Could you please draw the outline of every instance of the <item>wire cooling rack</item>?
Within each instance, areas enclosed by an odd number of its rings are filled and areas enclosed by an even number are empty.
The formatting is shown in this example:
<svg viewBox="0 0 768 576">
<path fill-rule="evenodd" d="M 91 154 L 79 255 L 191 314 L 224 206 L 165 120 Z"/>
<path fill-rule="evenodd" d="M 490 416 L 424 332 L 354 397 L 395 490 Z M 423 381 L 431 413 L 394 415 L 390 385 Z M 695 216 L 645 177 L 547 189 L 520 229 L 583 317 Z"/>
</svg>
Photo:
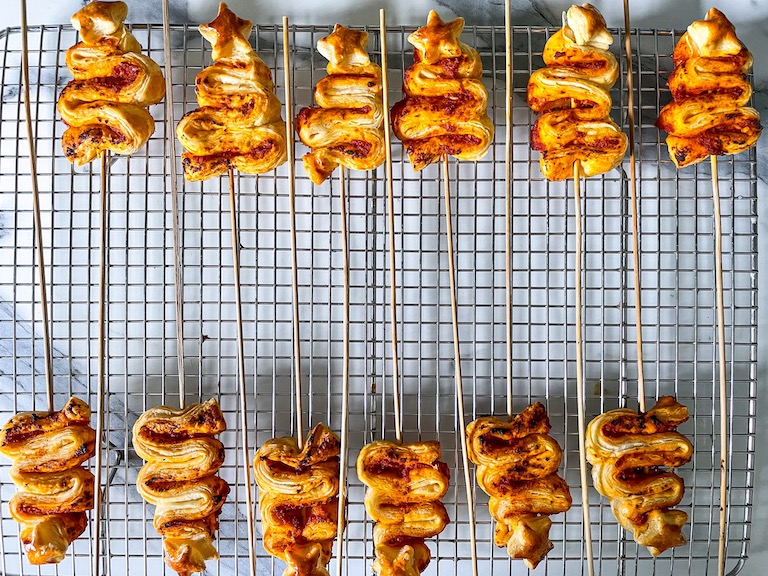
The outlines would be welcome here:
<svg viewBox="0 0 768 576">
<path fill-rule="evenodd" d="M 643 317 L 648 394 L 676 394 L 692 415 L 681 429 L 696 445 L 692 462 L 679 470 L 687 485 L 681 508 L 690 514 L 690 543 L 654 559 L 618 528 L 606 500 L 589 491 L 597 570 L 603 574 L 712 574 L 717 564 L 718 444 L 712 203 L 708 164 L 676 172 L 653 121 L 669 97 L 665 78 L 680 31 L 633 30 L 640 122 L 638 140 Z M 146 407 L 178 403 L 171 239 L 163 105 L 152 108 L 158 127 L 148 146 L 131 157 L 111 160 L 109 182 L 107 393 L 103 573 L 122 575 L 173 573 L 163 565 L 161 540 L 152 527 L 152 510 L 137 494 L 134 481 L 142 463 L 130 445 L 131 425 Z M 542 66 L 541 50 L 552 29 L 514 27 L 513 300 L 514 409 L 543 400 L 564 453 L 562 472 L 572 488 L 575 504 L 569 513 L 552 517 L 554 547 L 538 573 L 553 575 L 584 573 L 576 427 L 572 184 L 545 182 L 528 143 L 532 117 L 524 101 L 529 73 Z M 457 443 L 445 231 L 437 165 L 415 174 L 395 142 L 394 157 L 399 312 L 405 441 L 439 438 L 453 477 L 445 502 L 453 522 L 429 545 L 434 555 L 428 574 L 459 574 L 469 569 L 467 511 Z M 63 127 L 54 110 L 57 95 L 69 79 L 63 52 L 78 39 L 69 25 L 30 28 L 32 105 L 38 150 L 46 261 L 50 283 L 56 407 L 73 393 L 95 405 L 98 261 L 98 166 L 76 171 L 63 157 L 59 142 Z M 488 155 L 477 164 L 452 162 L 460 331 L 467 417 L 505 413 L 504 244 L 504 35 L 501 27 L 467 27 L 463 39 L 480 50 L 497 134 Z M 228 449 L 222 475 L 233 487 L 222 513 L 217 545 L 222 558 L 209 564 L 209 574 L 233 575 L 248 572 L 243 463 L 237 427 L 236 332 L 225 180 L 181 185 L 187 402 L 218 396 L 230 427 L 221 437 Z M 382 168 L 370 173 L 351 172 L 348 183 L 351 287 L 349 524 L 344 537 L 345 573 L 369 573 L 373 558 L 372 523 L 365 516 L 362 487 L 352 468 L 361 445 L 375 438 L 393 438 L 384 187 Z M 293 431 L 290 259 L 286 166 L 270 174 L 237 178 L 251 446 Z M 0 263 L 0 419 L 45 403 L 39 308 L 30 304 L 35 296 L 31 197 L 20 90 L 20 30 L 0 30 Z M 753 151 L 721 161 L 730 420 L 728 570 L 738 572 L 747 557 L 751 516 L 756 398 L 756 159 Z M 636 407 L 636 375 L 626 166 L 584 183 L 586 416 L 620 406 Z M 297 203 L 303 386 L 310 421 L 340 427 L 342 283 L 337 181 L 313 188 L 298 162 Z M 14 492 L 7 461 L 0 468 L 0 565 L 2 574 L 87 574 L 90 566 L 89 530 L 73 544 L 64 563 L 33 569 L 24 559 L 7 503 Z M 194 77 L 210 60 L 209 49 L 194 27 L 172 26 L 175 120 L 194 106 Z M 312 102 L 313 85 L 325 75 L 325 61 L 313 47 L 332 28 L 297 26 L 291 32 L 295 110 Z M 524 574 L 525 567 L 494 546 L 486 495 L 475 487 L 479 566 L 482 574 Z M 405 38 L 411 29 L 389 29 L 390 101 L 400 100 L 402 72 L 413 60 Z M 282 91 L 281 28 L 258 25 L 251 39 Z M 134 33 L 153 59 L 164 62 L 160 26 L 134 26 Z M 280 574 L 283 567 L 264 552 L 257 529 L 258 574 Z M 624 73 L 614 96 L 614 118 L 626 127 Z M 378 62 L 379 32 L 371 30 L 370 50 Z M 622 34 L 614 30 L 619 61 L 624 66 Z"/>
</svg>

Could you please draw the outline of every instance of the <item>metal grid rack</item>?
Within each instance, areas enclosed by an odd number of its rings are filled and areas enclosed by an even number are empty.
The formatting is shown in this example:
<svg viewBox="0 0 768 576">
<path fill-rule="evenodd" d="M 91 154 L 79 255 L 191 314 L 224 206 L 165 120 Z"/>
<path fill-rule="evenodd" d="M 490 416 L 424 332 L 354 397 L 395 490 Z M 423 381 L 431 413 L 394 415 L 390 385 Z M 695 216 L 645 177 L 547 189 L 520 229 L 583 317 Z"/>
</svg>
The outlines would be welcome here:
<svg viewBox="0 0 768 576">
<path fill-rule="evenodd" d="M 681 508 L 690 513 L 690 544 L 653 559 L 619 529 L 606 501 L 590 490 L 597 571 L 603 574 L 712 573 L 716 567 L 718 501 L 713 232 L 708 165 L 675 171 L 653 122 L 669 96 L 664 81 L 680 31 L 633 30 L 641 125 L 638 132 L 643 315 L 648 394 L 676 394 L 693 416 L 681 429 L 695 444 L 694 460 L 679 471 L 687 485 Z M 107 450 L 105 455 L 104 566 L 111 575 L 173 573 L 163 565 L 161 541 L 151 525 L 152 511 L 138 496 L 133 482 L 142 463 L 129 443 L 131 426 L 143 409 L 162 403 L 177 404 L 173 277 L 163 106 L 155 106 L 157 129 L 148 146 L 130 158 L 114 158 L 109 168 Z M 583 551 L 576 434 L 572 185 L 545 182 L 527 138 L 533 118 L 524 102 L 530 72 L 542 66 L 541 50 L 552 29 L 514 27 L 513 312 L 515 410 L 534 400 L 544 401 L 564 453 L 562 473 L 573 489 L 574 508 L 553 518 L 553 548 L 539 574 L 581 574 Z M 405 440 L 439 439 L 452 472 L 452 486 L 445 499 L 453 523 L 429 545 L 434 555 L 427 574 L 457 574 L 469 568 L 467 514 L 457 441 L 444 218 L 437 165 L 415 174 L 395 141 L 394 156 L 399 311 Z M 98 167 L 75 171 L 63 157 L 59 141 L 63 128 L 55 112 L 56 97 L 69 78 L 63 52 L 78 39 L 70 26 L 44 26 L 30 29 L 32 89 L 53 329 L 56 406 L 74 393 L 95 405 Z M 504 247 L 504 29 L 468 26 L 464 39 L 481 53 L 497 135 L 488 155 L 477 164 L 452 162 L 460 327 L 468 418 L 505 412 Z M 211 575 L 247 573 L 243 464 L 237 430 L 236 335 L 225 181 L 181 185 L 187 401 L 218 396 L 231 429 L 221 436 L 228 450 L 222 475 L 233 488 L 220 520 L 219 561 L 208 563 Z M 348 181 L 351 272 L 350 454 L 349 523 L 345 536 L 345 572 L 371 572 L 372 524 L 365 516 L 362 486 L 354 473 L 354 459 L 363 442 L 393 436 L 383 168 L 371 173 L 351 173 Z M 286 166 L 269 175 L 237 177 L 251 445 L 292 432 L 290 243 L 288 233 Z M 44 402 L 42 351 L 34 289 L 31 198 L 20 89 L 20 30 L 0 30 L 0 217 L 0 350 L 0 420 Z M 727 569 L 735 574 L 747 557 L 751 517 L 756 399 L 756 159 L 752 152 L 721 161 L 724 226 L 726 310 L 730 391 L 730 496 Z M 626 165 L 584 185 L 587 417 L 624 404 L 635 408 L 636 377 Z M 313 187 L 298 164 L 297 169 L 298 239 L 305 405 L 311 423 L 340 424 L 342 289 L 337 184 Z M 0 469 L 0 572 L 4 574 L 88 574 L 91 550 L 88 529 L 59 567 L 32 568 L 25 562 L 7 504 L 14 491 L 5 464 Z M 172 26 L 175 119 L 194 107 L 194 76 L 211 61 L 208 47 L 194 27 Z M 297 26 L 291 30 L 295 110 L 311 103 L 313 85 L 325 75 L 325 61 L 313 47 L 332 28 Z M 525 567 L 494 546 L 486 495 L 475 487 L 479 565 L 482 574 L 524 574 Z M 259 25 L 250 39 L 282 90 L 280 27 Z M 405 28 L 389 29 L 391 102 L 401 99 L 402 70 L 412 61 Z M 152 58 L 164 62 L 160 26 L 135 26 L 133 31 Z M 614 116 L 626 129 L 624 71 L 614 91 Z M 283 568 L 263 551 L 258 530 L 258 574 L 280 574 Z M 379 32 L 371 28 L 370 54 L 378 61 Z M 623 51 L 623 35 L 614 30 L 616 52 Z"/>
</svg>

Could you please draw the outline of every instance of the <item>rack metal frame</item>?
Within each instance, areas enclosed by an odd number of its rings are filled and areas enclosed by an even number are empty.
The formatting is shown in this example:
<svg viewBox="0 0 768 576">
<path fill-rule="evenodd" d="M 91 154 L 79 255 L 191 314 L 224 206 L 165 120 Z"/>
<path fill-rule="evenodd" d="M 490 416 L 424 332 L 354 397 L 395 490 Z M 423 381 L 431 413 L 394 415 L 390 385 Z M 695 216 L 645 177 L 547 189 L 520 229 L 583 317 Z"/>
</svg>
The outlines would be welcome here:
<svg viewBox="0 0 768 576">
<path fill-rule="evenodd" d="M 597 572 L 625 574 L 711 573 L 717 564 L 718 430 L 711 188 L 706 164 L 676 172 L 654 123 L 660 107 L 670 99 L 665 83 L 673 48 L 683 30 L 632 30 L 638 111 L 638 179 L 646 381 L 649 395 L 675 394 L 692 412 L 682 430 L 696 446 L 692 463 L 679 470 L 687 485 L 681 508 L 690 514 L 690 543 L 654 559 L 619 529 L 606 501 L 590 490 Z M 176 354 L 170 226 L 163 105 L 152 108 L 158 127 L 148 146 L 129 158 L 115 157 L 110 164 L 107 338 L 105 496 L 103 545 L 105 574 L 173 573 L 163 565 L 161 540 L 152 527 L 152 512 L 133 486 L 141 463 L 130 444 L 132 422 L 149 406 L 176 402 Z M 543 65 L 540 51 L 553 29 L 514 26 L 513 303 L 514 404 L 517 411 L 535 399 L 545 403 L 564 454 L 562 472 L 574 490 L 573 510 L 553 518 L 553 548 L 544 565 L 546 575 L 581 574 L 583 547 L 579 501 L 573 337 L 573 205 L 566 184 L 545 182 L 527 136 L 534 119 L 524 101 L 529 73 Z M 430 574 L 459 574 L 469 565 L 466 507 L 456 432 L 450 313 L 438 165 L 415 174 L 395 140 L 394 163 L 404 440 L 439 439 L 452 472 L 452 486 L 445 500 L 453 523 L 433 541 Z M 71 26 L 37 26 L 29 28 L 33 105 L 50 297 L 57 405 L 73 393 L 95 404 L 97 268 L 98 168 L 74 170 L 59 149 L 63 126 L 54 110 L 58 94 L 69 79 L 63 52 L 78 39 Z M 466 27 L 464 40 L 480 52 L 497 134 L 489 154 L 477 163 L 459 162 L 453 182 L 459 313 L 468 418 L 505 413 L 504 210 L 504 27 Z M 211 575 L 243 573 L 248 562 L 243 477 L 237 413 L 236 344 L 225 181 L 181 184 L 187 399 L 218 397 L 231 429 L 221 435 L 228 452 L 222 475 L 233 487 L 223 511 L 217 545 L 222 558 L 208 564 Z M 369 173 L 351 172 L 348 178 L 351 289 L 349 525 L 344 536 L 345 572 L 368 571 L 373 559 L 372 524 L 365 516 L 362 485 L 354 474 L 354 459 L 363 442 L 391 435 L 393 423 L 389 353 L 384 168 Z M 272 436 L 292 433 L 290 254 L 287 212 L 287 169 L 260 176 L 237 176 L 249 418 L 254 447 Z M 45 389 L 38 309 L 33 305 L 34 278 L 31 198 L 20 96 L 20 30 L 0 30 L 0 261 L 0 421 L 43 402 Z M 757 380 L 756 157 L 753 151 L 721 160 L 730 419 L 728 569 L 734 575 L 747 559 L 752 511 Z M 636 374 L 626 165 L 585 182 L 585 346 L 588 416 L 619 406 L 636 407 Z M 340 424 L 342 281 L 336 182 L 313 188 L 299 164 L 297 171 L 298 240 L 305 403 L 310 423 Z M 0 571 L 4 574 L 84 574 L 90 569 L 91 544 L 86 531 L 59 566 L 31 567 L 25 560 L 7 507 L 14 490 L 7 464 L 0 465 Z M 193 26 L 171 26 L 176 118 L 194 107 L 194 75 L 211 60 L 209 48 Z M 291 27 L 294 109 L 312 103 L 312 88 L 325 74 L 325 61 L 313 48 L 330 26 Z M 479 568 L 483 574 L 524 574 L 526 569 L 494 546 L 486 495 L 475 486 Z M 402 71 L 413 61 L 406 37 L 414 28 L 389 27 L 390 101 L 400 100 Z M 258 25 L 250 40 L 270 67 L 281 95 L 282 67 L 280 26 Z M 162 26 L 132 27 L 150 57 L 163 63 Z M 613 29 L 623 80 L 614 88 L 614 118 L 626 127 L 622 33 Z M 258 573 L 279 575 L 283 568 L 262 549 L 259 529 Z M 378 61 L 379 32 L 371 26 L 370 53 Z"/>
</svg>

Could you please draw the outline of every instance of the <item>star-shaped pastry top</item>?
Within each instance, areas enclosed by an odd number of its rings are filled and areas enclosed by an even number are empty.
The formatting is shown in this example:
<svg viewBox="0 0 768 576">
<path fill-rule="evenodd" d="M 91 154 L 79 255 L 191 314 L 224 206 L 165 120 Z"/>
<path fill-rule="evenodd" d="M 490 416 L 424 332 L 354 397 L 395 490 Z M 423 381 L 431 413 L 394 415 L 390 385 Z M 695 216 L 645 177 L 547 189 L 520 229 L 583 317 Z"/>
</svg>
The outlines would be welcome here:
<svg viewBox="0 0 768 576">
<path fill-rule="evenodd" d="M 71 17 L 71 21 L 74 28 L 79 31 L 82 41 L 87 45 L 99 45 L 103 48 L 111 47 L 123 53 L 130 52 L 141 52 L 141 46 L 123 24 L 128 12 L 128 7 L 125 2 L 119 1 L 110 2 L 100 1 L 94 1 L 87 4 Z"/>
<path fill-rule="evenodd" d="M 566 35 L 570 35 L 575 43 L 581 46 L 588 45 L 600 49 L 607 50 L 613 42 L 612 35 L 608 32 L 605 21 L 601 13 L 592 5 L 585 2 L 582 6 L 572 5 L 567 12 L 567 26 L 565 30 Z"/>
<path fill-rule="evenodd" d="M 252 22 L 240 18 L 229 9 L 226 3 L 220 2 L 218 16 L 211 23 L 199 25 L 199 30 L 202 36 L 212 44 L 212 56 L 214 61 L 226 58 L 249 55 L 253 51 L 248 39 L 252 28 Z"/>
<path fill-rule="evenodd" d="M 737 36 L 733 25 L 724 14 L 715 8 L 711 8 L 708 12 L 705 20 L 693 22 L 686 30 L 694 53 L 701 56 L 714 57 L 733 55 L 737 54 L 742 50 L 743 46 Z"/>
<path fill-rule="evenodd" d="M 435 11 L 430 11 L 426 26 L 420 28 L 409 36 L 408 40 L 419 52 L 422 61 L 428 64 L 434 64 L 446 58 L 458 57 L 462 55 L 462 45 L 460 38 L 464 25 L 464 18 L 458 18 L 446 24 Z"/>
<path fill-rule="evenodd" d="M 128 6 L 123 1 L 111 2 L 94 1 L 86 5 L 71 17 L 71 22 L 74 28 L 79 31 L 82 39 L 86 44 L 92 44 L 106 36 L 114 35 L 122 26 L 128 12 Z"/>
<path fill-rule="evenodd" d="M 336 23 L 333 33 L 318 41 L 317 46 L 318 51 L 329 61 L 329 65 L 335 68 L 341 68 L 367 66 L 370 62 L 369 56 L 366 50 L 368 42 L 368 33 L 364 31 L 353 30 Z"/>
</svg>

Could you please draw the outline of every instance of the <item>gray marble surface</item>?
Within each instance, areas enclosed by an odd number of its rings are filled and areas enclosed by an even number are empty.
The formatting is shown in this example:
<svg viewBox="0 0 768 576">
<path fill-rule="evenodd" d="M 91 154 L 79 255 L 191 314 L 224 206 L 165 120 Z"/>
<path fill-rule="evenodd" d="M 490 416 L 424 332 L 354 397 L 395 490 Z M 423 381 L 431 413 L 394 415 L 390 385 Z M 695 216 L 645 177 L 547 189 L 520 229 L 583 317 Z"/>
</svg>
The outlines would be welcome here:
<svg viewBox="0 0 768 576">
<path fill-rule="evenodd" d="M 378 20 L 377 12 L 380 7 L 387 8 L 389 24 L 419 24 L 430 8 L 437 8 L 445 18 L 453 14 L 463 16 L 469 24 L 499 24 L 503 22 L 503 2 L 499 0 L 384 0 L 376 2 L 362 0 L 356 3 L 296 0 L 269 2 L 262 0 L 232 0 L 228 3 L 236 12 L 262 23 L 278 22 L 283 15 L 288 15 L 293 23 L 313 24 L 340 21 L 351 24 L 375 24 Z M 721 8 L 735 24 L 740 37 L 755 55 L 755 74 L 756 104 L 764 118 L 768 118 L 768 23 L 768 0 L 733 0 L 712 2 L 697 0 L 635 0 L 632 4 L 633 16 L 632 25 L 638 27 L 683 28 L 694 19 L 702 17 L 711 4 Z M 755 486 L 756 490 L 750 558 L 742 574 L 763 575 L 768 557 L 768 461 L 764 447 L 768 441 L 768 419 L 758 419 L 758 432 Z M 524 25 L 559 24 L 561 11 L 571 3 L 566 0 L 513 0 L 514 23 Z M 69 16 L 83 4 L 82 0 L 29 0 L 29 24 L 59 24 L 68 22 Z M 763 141 L 758 147 L 759 173 L 759 268 L 764 276 L 768 266 L 766 259 L 768 236 L 765 195 L 768 176 L 767 147 Z M 172 18 L 173 23 L 208 21 L 215 14 L 217 3 L 212 0 L 172 0 Z M 129 20 L 136 22 L 160 22 L 162 16 L 159 0 L 128 0 L 130 11 Z M 622 3 L 617 0 L 609 1 L 596 2 L 610 26 L 622 26 Z M 0 11 L 0 28 L 19 24 L 18 2 L 7 0 Z M 765 307 L 761 307 L 759 318 L 760 359 L 766 357 L 768 337 Z M 759 409 L 764 412 L 766 363 L 759 364 Z M 761 297 L 766 292 L 761 283 Z"/>
</svg>

